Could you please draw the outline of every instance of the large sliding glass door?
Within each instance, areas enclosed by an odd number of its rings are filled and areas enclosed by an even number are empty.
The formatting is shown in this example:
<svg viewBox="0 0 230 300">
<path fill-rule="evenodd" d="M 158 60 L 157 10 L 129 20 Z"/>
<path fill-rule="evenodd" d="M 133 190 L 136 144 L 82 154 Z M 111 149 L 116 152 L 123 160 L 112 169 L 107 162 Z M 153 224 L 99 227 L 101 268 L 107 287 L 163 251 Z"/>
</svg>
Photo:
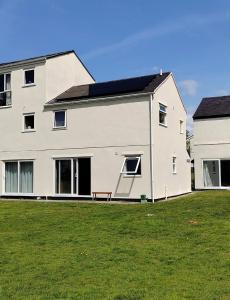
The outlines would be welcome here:
<svg viewBox="0 0 230 300">
<path fill-rule="evenodd" d="M 29 194 L 33 193 L 33 162 L 31 161 L 13 161 L 9 162 L 5 162 L 5 193 L 14 193 Z"/>
<path fill-rule="evenodd" d="M 207 187 L 230 187 L 230 160 L 228 159 L 217 159 L 215 160 L 204 160 L 203 162 L 203 166 L 204 186 Z"/>
<path fill-rule="evenodd" d="M 81 158 L 75 158 L 59 159 L 55 160 L 55 193 L 57 194 L 90 195 L 91 193 L 91 163 L 90 158 L 86 157 Z"/>
</svg>

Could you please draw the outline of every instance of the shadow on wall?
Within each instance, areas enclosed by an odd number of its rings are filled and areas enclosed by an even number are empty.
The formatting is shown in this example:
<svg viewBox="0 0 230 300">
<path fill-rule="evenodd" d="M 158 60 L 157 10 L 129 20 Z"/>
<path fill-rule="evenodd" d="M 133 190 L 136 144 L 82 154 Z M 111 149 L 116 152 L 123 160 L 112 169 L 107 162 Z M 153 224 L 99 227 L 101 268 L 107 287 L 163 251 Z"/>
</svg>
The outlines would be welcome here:
<svg viewBox="0 0 230 300">
<path fill-rule="evenodd" d="M 135 176 L 123 176 L 123 174 L 120 174 L 118 180 L 115 191 L 114 196 L 117 197 L 129 197 L 131 193 L 135 178 Z"/>
</svg>

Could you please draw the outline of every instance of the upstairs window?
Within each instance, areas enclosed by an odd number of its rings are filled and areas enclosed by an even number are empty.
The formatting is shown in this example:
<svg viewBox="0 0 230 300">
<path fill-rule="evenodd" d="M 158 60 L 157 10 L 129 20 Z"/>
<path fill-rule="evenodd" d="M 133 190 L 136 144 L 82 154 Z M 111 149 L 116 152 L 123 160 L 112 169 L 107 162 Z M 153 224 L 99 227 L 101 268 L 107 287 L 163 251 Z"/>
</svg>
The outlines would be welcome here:
<svg viewBox="0 0 230 300">
<path fill-rule="evenodd" d="M 173 174 L 176 174 L 177 172 L 176 163 L 176 159 L 175 155 L 172 159 L 172 168 Z"/>
<path fill-rule="evenodd" d="M 130 175 L 141 175 L 141 157 L 139 156 L 128 156 L 124 158 L 124 160 L 121 171 L 121 174 Z"/>
<path fill-rule="evenodd" d="M 25 114 L 24 117 L 24 131 L 34 131 L 35 128 L 34 115 L 33 113 L 29 114 Z"/>
<path fill-rule="evenodd" d="M 24 82 L 25 80 L 25 85 L 29 85 L 34 84 L 35 80 L 34 82 L 34 69 L 29 69 L 31 70 L 25 70 L 25 78 Z"/>
<path fill-rule="evenodd" d="M 161 104 L 159 104 L 159 124 L 166 126 L 167 124 L 167 107 L 165 105 Z"/>
<path fill-rule="evenodd" d="M 64 110 L 60 110 L 62 111 L 55 111 L 54 114 L 54 128 L 65 128 L 66 126 L 66 111 Z"/>
<path fill-rule="evenodd" d="M 0 107 L 3 106 L 10 106 L 11 104 L 11 74 L 1 74 L 0 77 Z"/>
<path fill-rule="evenodd" d="M 184 132 L 184 123 L 181 119 L 180 121 L 180 134 L 183 134 Z"/>
</svg>

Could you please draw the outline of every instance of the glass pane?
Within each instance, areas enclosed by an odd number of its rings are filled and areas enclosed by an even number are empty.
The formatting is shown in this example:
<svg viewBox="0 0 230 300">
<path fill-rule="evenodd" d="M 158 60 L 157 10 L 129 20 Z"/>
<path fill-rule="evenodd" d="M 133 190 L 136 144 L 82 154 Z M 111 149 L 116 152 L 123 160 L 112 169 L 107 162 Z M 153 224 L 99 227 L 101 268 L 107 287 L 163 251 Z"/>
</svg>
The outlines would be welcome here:
<svg viewBox="0 0 230 300">
<path fill-rule="evenodd" d="M 73 162 L 73 193 L 76 194 L 77 194 L 77 176 L 78 178 L 77 169 L 77 160 L 74 159 Z"/>
<path fill-rule="evenodd" d="M 33 162 L 20 162 L 20 176 L 19 180 L 20 184 L 20 193 L 33 193 Z"/>
<path fill-rule="evenodd" d="M 11 105 L 12 104 L 11 97 L 11 92 L 9 91 L 10 92 L 6 92 L 5 95 L 5 105 Z"/>
<path fill-rule="evenodd" d="M 71 192 L 71 160 L 60 160 L 60 193 L 66 194 L 70 194 Z"/>
<path fill-rule="evenodd" d="M 0 75 L 0 92 L 3 92 L 4 90 L 4 74 Z"/>
<path fill-rule="evenodd" d="M 221 163 L 221 186 L 224 186 L 229 187 L 230 185 L 230 160 L 222 160 Z"/>
<path fill-rule="evenodd" d="M 25 84 L 30 84 L 34 83 L 34 70 L 27 70 L 29 71 L 25 71 Z"/>
<path fill-rule="evenodd" d="M 165 114 L 160 112 L 159 115 L 159 123 L 161 124 L 165 124 L 166 115 Z"/>
<path fill-rule="evenodd" d="M 166 112 L 166 107 L 164 105 L 160 105 L 160 111 L 165 112 Z"/>
<path fill-rule="evenodd" d="M 59 174 L 60 168 L 60 161 L 58 160 L 56 160 L 55 165 L 55 171 L 56 175 L 55 180 L 55 192 L 58 194 L 60 191 L 60 184 L 59 180 L 60 178 Z"/>
<path fill-rule="evenodd" d="M 34 129 L 34 115 L 29 115 L 25 116 L 25 129 L 27 130 Z"/>
<path fill-rule="evenodd" d="M 126 161 L 126 171 L 129 172 L 135 172 L 137 165 L 138 159 L 136 158 L 127 158 Z"/>
<path fill-rule="evenodd" d="M 18 163 L 16 162 L 6 162 L 5 165 L 5 192 L 8 193 L 18 193 Z"/>
<path fill-rule="evenodd" d="M 11 74 L 5 74 L 5 81 L 6 87 L 5 85 L 5 90 L 10 91 L 11 89 Z"/>
<path fill-rule="evenodd" d="M 212 161 L 204 161 L 203 164 L 204 182 L 204 186 L 209 187 L 219 186 L 219 161 L 214 161 L 214 160 Z"/>
<path fill-rule="evenodd" d="M 55 127 L 64 127 L 65 125 L 65 111 L 57 111 L 59 112 L 55 112 Z"/>
<path fill-rule="evenodd" d="M 6 106 L 7 93 L 3 92 L 4 93 L 0 93 L 0 106 Z"/>
</svg>

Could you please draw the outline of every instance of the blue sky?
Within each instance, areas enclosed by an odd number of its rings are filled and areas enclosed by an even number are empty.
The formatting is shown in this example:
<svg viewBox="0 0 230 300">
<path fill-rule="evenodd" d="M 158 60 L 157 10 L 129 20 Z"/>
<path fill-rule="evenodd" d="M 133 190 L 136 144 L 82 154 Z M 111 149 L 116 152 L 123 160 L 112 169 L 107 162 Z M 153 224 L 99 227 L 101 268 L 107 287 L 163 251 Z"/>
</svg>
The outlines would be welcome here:
<svg viewBox="0 0 230 300">
<path fill-rule="evenodd" d="M 181 92 L 190 117 L 202 97 L 230 94 L 230 1 L 224 0 L 195 0 L 191 1 L 177 0 L 172 1 L 138 0 L 80 0 L 0 0 L 1 39 L 0 56 L 1 62 L 65 50 L 74 49 L 83 60 L 97 81 L 101 81 L 142 75 L 159 72 L 160 67 L 165 71 L 173 71 Z"/>
</svg>

